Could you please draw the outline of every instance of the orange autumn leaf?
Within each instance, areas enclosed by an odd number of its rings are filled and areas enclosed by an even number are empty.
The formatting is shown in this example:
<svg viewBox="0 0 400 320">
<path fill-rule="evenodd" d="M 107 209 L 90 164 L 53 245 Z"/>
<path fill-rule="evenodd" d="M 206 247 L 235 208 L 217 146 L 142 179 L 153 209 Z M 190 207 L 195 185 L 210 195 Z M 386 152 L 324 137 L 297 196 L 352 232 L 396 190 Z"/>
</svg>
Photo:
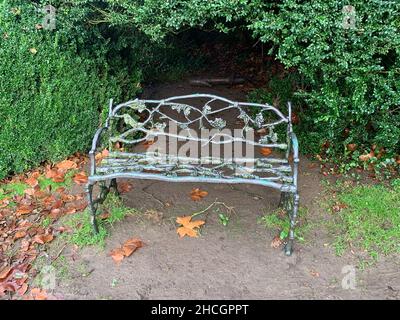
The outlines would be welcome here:
<svg viewBox="0 0 400 320">
<path fill-rule="evenodd" d="M 195 229 L 198 228 L 206 222 L 202 220 L 191 221 L 192 217 L 190 216 L 184 216 L 182 217 L 177 217 L 176 222 L 182 225 L 178 227 L 177 232 L 181 238 L 185 236 L 186 235 L 190 237 L 198 237 L 198 230 Z"/>
<path fill-rule="evenodd" d="M 26 182 L 26 183 L 33 188 L 38 185 L 38 180 L 33 176 L 32 176 L 24 181 Z"/>
<path fill-rule="evenodd" d="M 33 239 L 33 243 L 44 244 L 50 242 L 54 239 L 54 236 L 51 234 L 44 234 L 42 235 L 36 235 Z"/>
<path fill-rule="evenodd" d="M 0 208 L 4 208 L 8 206 L 10 202 L 8 198 L 3 198 L 5 199 L 0 200 Z"/>
<path fill-rule="evenodd" d="M 12 270 L 12 268 L 7 266 L 0 270 L 0 280 L 3 280 L 8 277 L 9 273 L 10 274 Z"/>
<path fill-rule="evenodd" d="M 103 150 L 103 151 L 95 155 L 95 160 L 98 165 L 104 158 L 105 158 L 109 155 L 109 151 L 106 149 Z"/>
<path fill-rule="evenodd" d="M 280 247 L 283 242 L 279 235 L 278 235 L 276 236 L 275 236 L 271 242 L 271 247 L 275 249 L 279 247 Z"/>
<path fill-rule="evenodd" d="M 143 142 L 142 145 L 147 149 L 156 142 L 153 140 L 147 140 Z"/>
<path fill-rule="evenodd" d="M 31 213 L 33 211 L 33 207 L 31 206 L 25 205 L 21 205 L 17 208 L 16 213 L 18 215 L 22 215 Z"/>
<path fill-rule="evenodd" d="M 123 252 L 122 248 L 116 248 L 111 251 L 110 254 L 115 263 L 119 264 L 124 258 L 124 250 Z"/>
<path fill-rule="evenodd" d="M 130 191 L 133 187 L 132 184 L 131 184 L 127 182 L 119 182 L 118 185 L 118 191 L 121 193 L 126 193 Z"/>
<path fill-rule="evenodd" d="M 365 162 L 371 159 L 375 155 L 373 150 L 368 154 L 364 154 L 359 156 L 359 159 L 364 162 Z"/>
<path fill-rule="evenodd" d="M 111 256 L 115 263 L 119 264 L 125 257 L 128 257 L 139 248 L 143 247 L 143 243 L 140 239 L 136 238 L 126 240 L 123 245 L 119 247 L 114 249 L 110 252 L 110 256 Z"/>
<path fill-rule="evenodd" d="M 48 296 L 46 291 L 39 288 L 32 288 L 30 292 L 30 296 L 35 300 L 47 300 Z"/>
<path fill-rule="evenodd" d="M 66 171 L 71 169 L 75 169 L 77 168 L 77 164 L 73 161 L 69 160 L 64 160 L 57 164 L 56 163 L 56 167 L 60 170 Z"/>
<path fill-rule="evenodd" d="M 81 172 L 74 175 L 73 179 L 75 183 L 80 185 L 85 184 L 87 183 L 88 179 L 88 178 L 85 172 Z"/>
<path fill-rule="evenodd" d="M 268 156 L 272 153 L 272 149 L 267 147 L 264 147 L 260 149 L 260 153 L 264 156 Z"/>
<path fill-rule="evenodd" d="M 20 231 L 17 231 L 14 236 L 14 240 L 22 238 L 26 236 L 26 231 L 22 231 L 24 230 Z"/>
<path fill-rule="evenodd" d="M 19 289 L 17 291 L 20 296 L 23 296 L 26 292 L 28 288 L 28 285 L 25 283 L 23 283 Z"/>
<path fill-rule="evenodd" d="M 194 201 L 198 201 L 202 199 L 203 198 L 208 195 L 208 192 L 206 191 L 204 191 L 198 188 L 196 188 L 191 191 L 191 199 Z"/>
</svg>

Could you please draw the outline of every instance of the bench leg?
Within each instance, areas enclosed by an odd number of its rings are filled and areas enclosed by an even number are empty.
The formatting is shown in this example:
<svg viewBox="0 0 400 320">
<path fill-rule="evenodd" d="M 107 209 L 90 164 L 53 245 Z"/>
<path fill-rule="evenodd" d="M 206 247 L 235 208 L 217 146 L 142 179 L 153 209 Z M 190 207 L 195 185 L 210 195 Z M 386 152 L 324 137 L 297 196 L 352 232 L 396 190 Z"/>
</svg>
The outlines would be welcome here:
<svg viewBox="0 0 400 320">
<path fill-rule="evenodd" d="M 118 186 L 117 181 L 114 177 L 114 179 L 111 179 L 109 187 L 111 191 L 112 188 L 113 190 L 113 191 L 116 196 L 120 196 L 118 189 Z"/>
<path fill-rule="evenodd" d="M 286 255 L 289 256 L 292 254 L 293 250 L 293 246 L 295 235 L 294 231 L 297 218 L 299 203 L 299 197 L 298 193 L 294 193 L 296 194 L 289 196 L 289 197 L 293 196 L 293 203 L 289 204 L 290 210 L 288 211 L 290 220 L 290 224 L 289 237 L 287 244 L 285 246 L 284 250 Z M 290 203 L 291 201 L 287 202 Z"/>
<path fill-rule="evenodd" d="M 278 207 L 283 209 L 288 210 L 287 207 L 288 195 L 290 195 L 286 192 L 281 192 L 280 199 Z"/>
<path fill-rule="evenodd" d="M 93 184 L 88 184 L 86 187 L 87 196 L 90 210 L 91 218 L 91 222 L 93 226 L 95 234 L 96 232 L 96 235 L 99 231 L 96 218 L 96 206 L 93 199 Z"/>
</svg>

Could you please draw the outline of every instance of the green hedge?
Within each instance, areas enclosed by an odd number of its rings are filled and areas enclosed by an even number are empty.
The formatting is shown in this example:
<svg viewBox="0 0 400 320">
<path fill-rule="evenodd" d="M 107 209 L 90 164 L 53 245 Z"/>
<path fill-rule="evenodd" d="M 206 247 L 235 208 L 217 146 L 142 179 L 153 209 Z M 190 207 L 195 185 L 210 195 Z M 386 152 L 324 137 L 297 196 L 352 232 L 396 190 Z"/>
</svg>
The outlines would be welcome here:
<svg viewBox="0 0 400 320">
<path fill-rule="evenodd" d="M 177 1 L 153 0 L 139 1 L 123 0 L 117 1 L 107 0 L 102 2 L 101 19 L 112 25 L 135 26 L 155 40 L 159 40 L 170 34 L 176 34 L 188 28 L 215 29 L 224 32 L 233 32 L 239 28 L 248 30 L 257 38 L 269 44 L 271 48 L 270 54 L 275 55 L 287 68 L 299 72 L 303 85 L 293 87 L 305 102 L 301 106 L 301 126 L 297 129 L 304 144 L 315 146 L 315 153 L 329 140 L 330 152 L 337 154 L 344 153 L 347 144 L 353 143 L 357 144 L 357 153 L 368 152 L 375 143 L 376 150 L 385 149 L 385 157 L 392 157 L 400 151 L 400 2 L 395 0 L 355 0 L 350 2 L 342 0 L 226 0 L 204 1 L 195 0 Z M 352 5 L 355 13 L 343 12 L 343 8 L 348 5 Z M 343 24 L 347 16 L 354 20 L 354 24 Z M 96 6 L 95 0 L 78 0 L 86 3 L 91 2 Z"/>
<path fill-rule="evenodd" d="M 103 108 L 107 106 L 109 97 L 121 98 L 121 79 L 131 79 L 131 96 L 139 89 L 134 84 L 139 81 L 140 73 L 133 74 L 136 78 L 132 79 L 126 70 L 112 73 L 106 57 L 110 49 L 108 43 L 94 29 L 90 30 L 82 21 L 86 13 L 82 10 L 60 5 L 57 12 L 56 30 L 50 31 L 39 27 L 44 15 L 36 9 L 41 7 L 30 1 L 8 1 L 0 1 L 0 179 L 13 172 L 19 172 L 33 167 L 46 160 L 56 161 L 77 151 L 86 151 L 100 120 L 99 115 Z"/>
</svg>

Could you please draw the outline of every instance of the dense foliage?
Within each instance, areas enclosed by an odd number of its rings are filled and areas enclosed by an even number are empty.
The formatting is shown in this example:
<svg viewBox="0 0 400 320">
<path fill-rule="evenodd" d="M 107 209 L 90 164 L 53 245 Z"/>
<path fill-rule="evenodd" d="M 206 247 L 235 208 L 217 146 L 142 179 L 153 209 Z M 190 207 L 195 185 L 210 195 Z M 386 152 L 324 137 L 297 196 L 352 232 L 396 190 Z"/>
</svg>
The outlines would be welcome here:
<svg viewBox="0 0 400 320">
<path fill-rule="evenodd" d="M 23 171 L 33 167 L 46 160 L 56 161 L 78 151 L 86 151 L 101 120 L 100 114 L 108 109 L 108 99 L 112 97 L 117 101 L 134 97 L 141 89 L 139 84 L 144 77 L 155 79 L 172 65 L 172 56 L 178 52 L 164 45 L 151 43 L 148 38 L 132 28 L 110 28 L 105 25 L 91 25 L 88 21 L 93 12 L 91 7 L 66 1 L 51 1 L 57 10 L 55 29 L 49 29 L 44 25 L 46 12 L 41 11 L 48 1 L 0 0 L 0 179 L 11 173 Z M 163 52 L 171 52 L 168 56 Z"/>
<path fill-rule="evenodd" d="M 121 99 L 137 94 L 142 78 L 162 78 L 162 74 L 182 58 L 176 58 L 175 36 L 189 29 L 215 30 L 226 33 L 244 30 L 269 45 L 270 51 L 285 67 L 296 75 L 285 82 L 284 95 L 294 98 L 300 119 L 297 130 L 304 145 L 313 146 L 306 151 L 317 152 L 322 146 L 327 147 L 328 154 L 344 154 L 355 159 L 372 149 L 383 158 L 394 158 L 400 149 L 400 2 L 393 0 L 352 0 L 353 11 L 342 10 L 349 2 L 340 0 L 216 0 L 212 1 L 196 0 L 176 1 L 154 0 L 60 0 L 51 2 L 57 9 L 57 29 L 50 31 L 37 27 L 43 19 L 43 13 L 38 9 L 48 2 L 41 0 L 0 0 L 0 150 L 0 178 L 12 172 L 27 169 L 47 159 L 55 160 L 77 150 L 85 150 L 95 129 L 99 123 L 99 115 L 110 96 Z M 294 94 L 286 92 L 288 82 L 292 87 Z"/>
<path fill-rule="evenodd" d="M 399 1 L 365 0 L 353 0 L 350 8 L 348 1 L 334 0 L 281 0 L 274 1 L 252 0 L 226 0 L 204 1 L 198 0 L 176 1 L 152 0 L 137 1 L 123 0 L 109 0 L 102 3 L 101 18 L 112 25 L 135 26 L 155 40 L 159 40 L 169 34 L 176 34 L 188 28 L 213 29 L 228 33 L 238 28 L 250 30 L 255 38 L 271 44 L 271 51 L 286 67 L 298 71 L 306 85 L 298 86 L 294 85 L 297 95 L 303 97 L 306 105 L 301 124 L 302 138 L 310 138 L 315 147 L 315 151 L 328 141 L 330 152 L 346 152 L 347 144 L 357 144 L 356 157 L 365 151 L 370 152 L 372 145 L 375 150 L 383 150 L 388 158 L 399 152 L 400 144 L 400 5 Z M 85 4 L 92 1 L 84 0 Z"/>
</svg>

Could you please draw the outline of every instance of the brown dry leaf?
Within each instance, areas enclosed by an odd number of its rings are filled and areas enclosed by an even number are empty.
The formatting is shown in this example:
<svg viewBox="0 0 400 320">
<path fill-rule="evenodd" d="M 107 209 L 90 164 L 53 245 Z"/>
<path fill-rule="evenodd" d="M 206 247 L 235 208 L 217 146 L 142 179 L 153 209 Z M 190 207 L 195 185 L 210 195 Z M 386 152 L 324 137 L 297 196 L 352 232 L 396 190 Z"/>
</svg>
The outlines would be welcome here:
<svg viewBox="0 0 400 320">
<path fill-rule="evenodd" d="M 317 270 L 312 269 L 311 271 L 310 269 L 310 275 L 312 275 L 314 277 L 319 277 L 320 276 L 319 272 L 315 271 Z"/>
<path fill-rule="evenodd" d="M 30 292 L 30 296 L 35 300 L 47 300 L 48 296 L 46 291 L 39 288 L 32 288 Z"/>
<path fill-rule="evenodd" d="M 371 159 L 375 155 L 373 150 L 368 154 L 364 154 L 359 156 L 359 159 L 364 162 L 365 162 Z"/>
<path fill-rule="evenodd" d="M 51 234 L 44 234 L 42 235 L 36 235 L 33 239 L 33 243 L 44 244 L 50 242 L 54 239 L 54 236 Z"/>
<path fill-rule="evenodd" d="M 181 238 L 185 236 L 186 235 L 190 237 L 198 237 L 198 233 L 196 229 L 197 228 L 198 228 L 206 222 L 202 220 L 191 221 L 192 217 L 190 216 L 184 216 L 182 217 L 177 217 L 176 222 L 182 225 L 183 226 L 178 227 L 177 232 Z"/>
<path fill-rule="evenodd" d="M 0 270 L 0 281 L 6 279 L 11 272 L 12 270 L 12 268 L 7 266 L 5 267 L 4 268 Z"/>
<path fill-rule="evenodd" d="M 10 202 L 8 198 L 3 198 L 5 199 L 0 200 L 0 208 L 4 208 L 8 206 Z"/>
<path fill-rule="evenodd" d="M 208 192 L 206 191 L 204 191 L 198 188 L 196 188 L 191 191 L 191 199 L 194 201 L 198 201 L 202 199 L 203 198 L 208 195 Z"/>
<path fill-rule="evenodd" d="M 54 175 L 53 174 L 51 178 L 53 182 L 59 183 L 64 182 L 65 178 L 64 173 L 59 171 L 56 171 Z"/>
<path fill-rule="evenodd" d="M 77 168 L 77 164 L 73 161 L 69 160 L 64 160 L 57 164 L 56 163 L 56 167 L 60 170 L 66 171 L 71 169 L 75 169 Z"/>
<path fill-rule="evenodd" d="M 106 149 L 103 150 L 103 151 L 95 155 L 95 160 L 98 165 L 104 158 L 105 158 L 109 155 L 109 151 Z"/>
<path fill-rule="evenodd" d="M 336 203 L 332 208 L 333 211 L 335 212 L 339 212 L 343 209 L 347 208 L 348 206 L 346 204 L 342 203 Z"/>
<path fill-rule="evenodd" d="M 25 180 L 25 184 L 26 183 L 33 188 L 38 185 L 38 180 L 33 176 L 31 176 L 31 177 Z"/>
<path fill-rule="evenodd" d="M 34 209 L 33 206 L 23 205 L 21 205 L 17 208 L 16 213 L 18 215 L 22 215 L 31 213 L 33 210 Z"/>
<path fill-rule="evenodd" d="M 132 184 L 131 184 L 127 182 L 119 182 L 118 185 L 118 189 L 120 193 L 126 193 L 130 191 L 133 187 Z"/>
<path fill-rule="evenodd" d="M 357 147 L 357 144 L 351 143 L 353 144 L 348 144 L 347 146 L 347 150 L 351 151 L 355 151 Z"/>
<path fill-rule="evenodd" d="M 114 261 L 118 264 L 126 257 L 128 257 L 135 251 L 143 246 L 143 242 L 139 239 L 137 238 L 131 238 L 133 239 L 129 239 L 121 246 L 112 250 L 110 254 Z"/>
<path fill-rule="evenodd" d="M 80 185 L 85 184 L 88 182 L 88 178 L 85 172 L 81 172 L 74 175 L 73 179 L 75 183 Z"/>
<path fill-rule="evenodd" d="M 110 254 L 115 263 L 119 264 L 124 258 L 124 252 L 122 248 L 116 248 L 111 251 Z"/>
<path fill-rule="evenodd" d="M 142 145 L 147 149 L 156 142 L 153 140 L 147 140 L 143 142 Z"/>
<path fill-rule="evenodd" d="M 264 147 L 260 149 L 260 152 L 262 155 L 267 157 L 268 156 L 272 153 L 272 149 L 267 147 Z"/>
<path fill-rule="evenodd" d="M 20 296 L 23 296 L 26 292 L 28 288 L 28 285 L 25 283 L 23 283 L 19 289 L 17 291 Z"/>
<path fill-rule="evenodd" d="M 125 257 L 129 257 L 132 253 L 143 246 L 143 242 L 140 239 L 134 238 L 127 240 L 123 245 L 122 247 L 124 254 Z"/>
<path fill-rule="evenodd" d="M 25 237 L 27 233 L 25 232 L 27 231 L 22 230 L 21 231 L 17 231 L 14 236 L 14 240 L 19 239 Z"/>
<path fill-rule="evenodd" d="M 277 236 L 275 236 L 271 242 L 271 247 L 275 249 L 280 247 L 281 246 L 283 242 L 281 238 L 280 238 L 278 234 Z"/>
</svg>

